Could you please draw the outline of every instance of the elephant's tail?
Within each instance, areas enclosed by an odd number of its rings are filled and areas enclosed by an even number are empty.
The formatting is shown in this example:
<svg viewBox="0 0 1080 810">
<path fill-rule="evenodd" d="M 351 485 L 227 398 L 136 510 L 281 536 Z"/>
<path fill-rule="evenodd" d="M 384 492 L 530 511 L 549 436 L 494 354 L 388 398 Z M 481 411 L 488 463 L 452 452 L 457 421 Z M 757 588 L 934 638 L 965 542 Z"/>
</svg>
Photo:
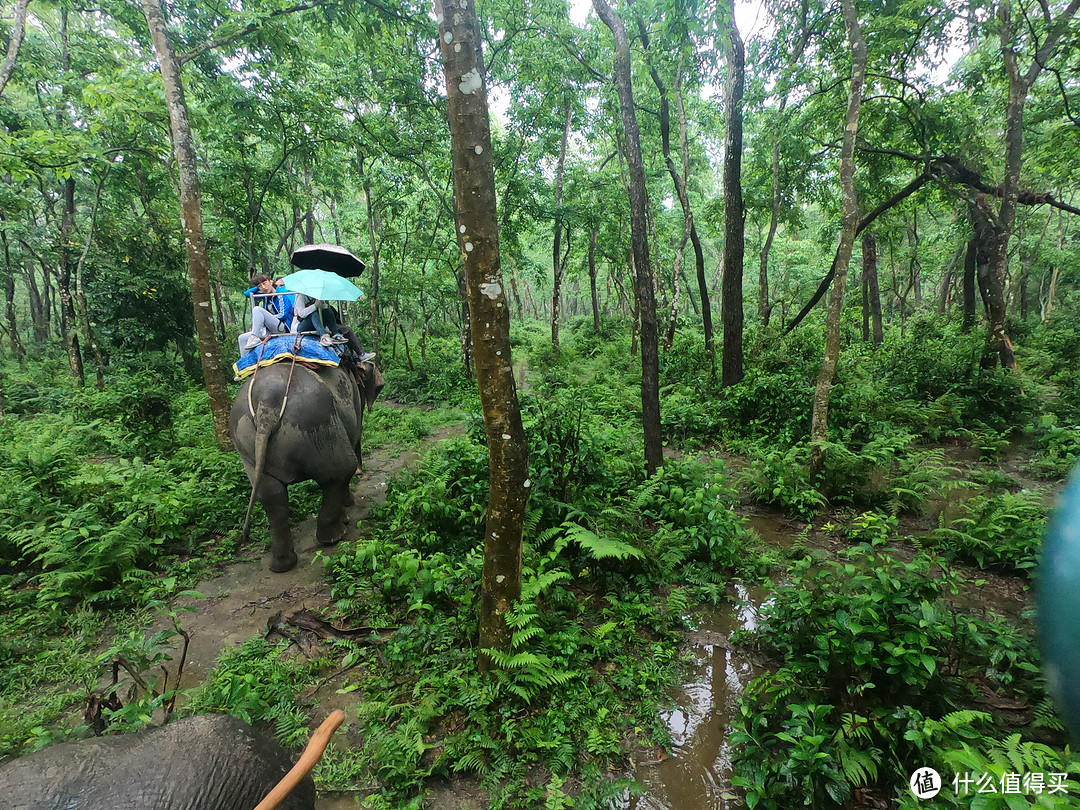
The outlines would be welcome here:
<svg viewBox="0 0 1080 810">
<path fill-rule="evenodd" d="M 242 543 L 246 543 L 249 538 L 250 523 L 257 490 L 264 471 L 269 440 L 280 424 L 280 412 L 276 412 L 261 401 L 257 407 L 254 416 L 254 421 L 256 430 L 254 444 L 254 471 L 251 494 L 239 540 Z"/>
</svg>

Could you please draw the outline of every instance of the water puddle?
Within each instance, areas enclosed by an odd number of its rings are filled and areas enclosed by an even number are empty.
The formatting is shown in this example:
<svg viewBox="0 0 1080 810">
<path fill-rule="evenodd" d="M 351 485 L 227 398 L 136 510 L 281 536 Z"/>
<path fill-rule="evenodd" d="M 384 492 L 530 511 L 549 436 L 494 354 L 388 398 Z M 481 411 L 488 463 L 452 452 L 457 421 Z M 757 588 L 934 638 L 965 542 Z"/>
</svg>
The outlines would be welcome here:
<svg viewBox="0 0 1080 810">
<path fill-rule="evenodd" d="M 662 761 L 639 762 L 633 777 L 646 788 L 644 793 L 619 805 L 617 810 L 726 810 L 744 806 L 730 785 L 733 750 L 728 738 L 729 722 L 737 710 L 738 698 L 745 686 L 757 673 L 751 664 L 729 646 L 728 637 L 736 629 L 752 629 L 757 626 L 759 609 L 768 591 L 736 584 L 732 596 L 733 604 L 726 608 L 705 610 L 699 627 L 689 637 L 693 662 L 687 681 L 675 691 L 675 706 L 663 715 L 672 739 L 672 753 Z"/>
</svg>

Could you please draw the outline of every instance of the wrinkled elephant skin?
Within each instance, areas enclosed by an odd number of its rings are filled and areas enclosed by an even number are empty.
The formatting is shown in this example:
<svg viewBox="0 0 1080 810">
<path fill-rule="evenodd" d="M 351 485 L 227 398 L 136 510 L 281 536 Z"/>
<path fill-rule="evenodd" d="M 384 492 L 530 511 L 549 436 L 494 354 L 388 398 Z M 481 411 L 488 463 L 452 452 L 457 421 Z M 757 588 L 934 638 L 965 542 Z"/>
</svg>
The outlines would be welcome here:
<svg viewBox="0 0 1080 810">
<path fill-rule="evenodd" d="M 258 732 L 246 723 L 226 715 L 210 714 L 187 718 L 147 732 L 89 739 L 57 745 L 0 766 L 0 805 L 6 810 L 215 810 L 252 810 L 294 765 L 291 759 L 272 737 Z M 308 775 L 279 806 L 284 810 L 314 810 L 315 787 Z"/>
<path fill-rule="evenodd" d="M 317 520 L 317 540 L 326 546 L 341 540 L 346 531 L 345 508 L 352 504 L 349 483 L 359 463 L 359 447 L 364 405 L 357 385 L 346 371 L 331 367 L 314 370 L 284 362 L 260 368 L 241 388 L 231 409 L 230 431 L 253 487 L 253 497 L 263 505 L 268 517 L 272 542 L 270 568 L 277 573 L 292 569 L 297 563 L 289 522 L 288 484 L 313 479 L 322 489 L 322 501 Z"/>
</svg>

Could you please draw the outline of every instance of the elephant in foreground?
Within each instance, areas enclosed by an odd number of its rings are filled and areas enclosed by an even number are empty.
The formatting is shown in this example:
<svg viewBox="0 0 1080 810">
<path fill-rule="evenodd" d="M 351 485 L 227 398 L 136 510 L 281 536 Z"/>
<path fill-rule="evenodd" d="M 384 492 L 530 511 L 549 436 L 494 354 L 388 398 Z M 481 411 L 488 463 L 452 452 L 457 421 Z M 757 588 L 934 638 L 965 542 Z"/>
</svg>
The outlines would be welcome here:
<svg viewBox="0 0 1080 810">
<path fill-rule="evenodd" d="M 341 367 L 308 367 L 298 363 L 281 362 L 258 369 L 242 386 L 231 409 L 230 432 L 253 488 L 242 536 L 246 537 L 253 503 L 258 499 L 267 513 L 272 541 L 270 567 L 273 572 L 289 571 L 297 562 L 289 522 L 288 484 L 313 479 L 322 489 L 322 500 L 317 519 L 317 542 L 328 546 L 342 539 L 347 531 L 345 508 L 353 504 L 349 481 L 360 465 L 361 451 L 360 443 L 365 403 L 370 407 L 381 386 L 381 377 L 373 364 L 365 362 L 356 379 Z"/>
<path fill-rule="evenodd" d="M 143 733 L 95 738 L 57 745 L 0 766 L 0 805 L 7 810 L 214 810 L 253 810 L 293 766 L 290 757 L 271 736 L 261 734 L 248 724 L 227 715 L 209 714 L 190 717 Z M 306 776 L 278 807 L 287 810 L 315 810 L 315 790 L 310 776 Z"/>
</svg>

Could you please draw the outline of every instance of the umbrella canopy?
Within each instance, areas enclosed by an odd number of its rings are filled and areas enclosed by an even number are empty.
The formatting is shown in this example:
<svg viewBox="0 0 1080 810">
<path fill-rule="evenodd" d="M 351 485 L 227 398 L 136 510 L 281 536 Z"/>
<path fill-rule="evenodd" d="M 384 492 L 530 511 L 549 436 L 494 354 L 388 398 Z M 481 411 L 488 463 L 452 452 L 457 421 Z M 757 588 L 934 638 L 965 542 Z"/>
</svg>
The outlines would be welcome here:
<svg viewBox="0 0 1080 810">
<path fill-rule="evenodd" d="M 283 278 L 284 284 L 288 290 L 306 295 L 312 298 L 323 300 L 337 300 L 354 301 L 360 298 L 363 294 L 362 290 L 346 279 L 334 273 L 319 269 L 305 269 L 288 275 Z"/>
<path fill-rule="evenodd" d="M 346 278 L 353 278 L 359 276 L 365 268 L 365 263 L 348 250 L 340 246 L 326 243 L 298 247 L 291 256 L 291 263 L 298 268 L 307 269 L 320 269 L 330 271 Z"/>
</svg>

